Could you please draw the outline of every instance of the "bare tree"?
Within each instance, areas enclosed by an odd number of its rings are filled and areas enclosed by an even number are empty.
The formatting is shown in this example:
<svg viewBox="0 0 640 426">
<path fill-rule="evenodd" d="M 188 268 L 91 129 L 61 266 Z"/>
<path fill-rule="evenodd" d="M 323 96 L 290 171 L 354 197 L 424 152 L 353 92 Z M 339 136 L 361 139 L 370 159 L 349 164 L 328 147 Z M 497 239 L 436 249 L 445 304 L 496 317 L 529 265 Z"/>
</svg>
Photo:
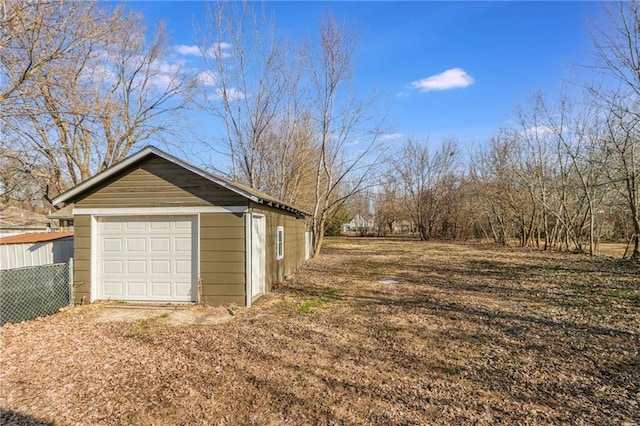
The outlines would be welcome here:
<svg viewBox="0 0 640 426">
<path fill-rule="evenodd" d="M 522 192 L 517 182 L 516 174 L 516 145 L 512 138 L 501 134 L 492 138 L 487 146 L 473 153 L 471 162 L 469 166 L 469 179 L 472 184 L 481 209 L 476 211 L 476 225 L 484 236 L 491 236 L 496 243 L 503 245 L 508 245 L 513 232 L 514 217 L 524 217 L 523 213 L 513 211 L 517 207 L 530 207 L 530 200 L 523 201 Z"/>
<path fill-rule="evenodd" d="M 607 161 L 606 173 L 611 186 L 625 203 L 628 220 L 632 227 L 632 234 L 630 240 L 633 244 L 631 258 L 635 260 L 640 260 L 640 157 L 640 121 L 638 116 L 632 115 L 618 109 L 611 109 L 607 118 L 607 132 L 604 139 Z"/>
<path fill-rule="evenodd" d="M 35 76 L 43 73 L 43 67 L 63 59 L 73 50 L 85 41 L 68 32 L 69 25 L 85 25 L 89 23 L 82 19 L 85 7 L 80 2 L 46 1 L 1 0 L 0 9 L 0 74 L 0 105 L 2 105 L 2 116 L 10 115 L 11 110 L 7 109 L 6 101 L 17 95 L 16 92 L 26 83 L 33 80 Z M 102 35 L 110 30 L 107 28 L 102 28 Z M 95 34 L 98 38 L 101 34 Z"/>
<path fill-rule="evenodd" d="M 394 233 L 394 229 L 399 222 L 407 218 L 404 212 L 400 195 L 399 183 L 393 171 L 389 170 L 383 178 L 374 199 L 375 221 L 376 227 L 378 231 L 378 235 L 381 236 Z"/>
<path fill-rule="evenodd" d="M 320 23 L 320 42 L 318 46 L 308 43 L 295 49 L 281 39 L 263 11 L 258 11 L 249 3 L 217 3 L 207 11 L 207 22 L 200 34 L 203 55 L 208 65 L 204 108 L 222 121 L 226 129 L 225 151 L 231 159 L 231 177 L 242 181 L 254 188 L 268 192 L 311 212 L 310 227 L 314 235 L 313 257 L 319 253 L 327 223 L 349 197 L 366 187 L 373 179 L 373 167 L 383 152 L 375 149 L 378 142 L 378 124 L 371 113 L 372 101 L 356 97 L 350 87 L 354 69 L 352 61 L 355 38 L 337 25 L 331 15 Z"/>
<path fill-rule="evenodd" d="M 243 181 L 251 187 L 262 190 L 274 190 L 266 181 L 272 174 L 270 156 L 278 146 L 281 155 L 295 151 L 305 139 L 299 136 L 308 127 L 304 121 L 304 115 L 298 106 L 299 70 L 286 43 L 279 40 L 272 21 L 265 14 L 264 10 L 258 10 L 249 2 L 228 3 L 218 2 L 207 7 L 206 22 L 203 29 L 198 30 L 202 53 L 208 68 L 205 72 L 208 78 L 204 83 L 204 108 L 223 123 L 226 129 L 226 152 L 231 161 L 231 178 Z"/>
<path fill-rule="evenodd" d="M 361 98 L 356 96 L 351 86 L 355 69 L 353 61 L 353 54 L 356 43 L 355 36 L 339 25 L 332 15 L 328 15 L 320 23 L 320 44 L 318 48 L 306 47 L 307 57 L 305 63 L 311 85 L 310 111 L 316 143 L 319 150 L 319 156 L 315 165 L 314 201 L 312 210 L 311 229 L 314 237 L 313 258 L 319 254 L 323 241 L 326 224 L 336 210 L 345 200 L 364 189 L 374 185 L 376 181 L 375 170 L 384 152 L 379 137 L 381 133 L 380 116 L 375 113 L 373 98 Z M 349 147 L 358 144 L 357 148 Z"/>
<path fill-rule="evenodd" d="M 431 153 L 428 138 L 421 142 L 410 139 L 405 142 L 398 158 L 392 162 L 402 186 L 402 190 L 405 207 L 410 218 L 416 224 L 421 240 L 427 240 L 431 238 L 439 219 L 444 212 L 443 205 L 446 198 L 450 196 L 458 181 L 455 169 L 459 160 L 459 153 L 456 142 L 452 140 L 444 141 L 439 149 Z"/>
<path fill-rule="evenodd" d="M 605 112 L 607 133 L 605 138 L 606 152 L 610 155 L 609 176 L 611 183 L 625 201 L 627 214 L 633 229 L 633 248 L 631 257 L 636 260 L 640 260 L 640 146 L 637 127 L 640 120 L 640 111 L 638 100 L 640 93 L 640 27 L 640 3 L 636 1 L 616 3 L 608 9 L 609 19 L 605 25 L 595 28 L 594 41 L 597 57 L 596 68 L 619 84 L 614 90 L 605 90 L 599 87 L 592 87 L 591 92 Z"/>
<path fill-rule="evenodd" d="M 46 163 L 52 174 L 43 184 L 50 185 L 53 192 L 58 193 L 71 184 L 76 184 L 125 157 L 135 145 L 169 131 L 169 125 L 174 125 L 173 114 L 186 105 L 193 80 L 177 67 L 164 62 L 166 41 L 162 27 L 157 30 L 152 41 L 147 44 L 141 16 L 132 12 L 126 13 L 120 8 L 109 10 L 96 3 L 61 2 L 61 16 L 66 9 L 72 16 L 68 19 L 57 16 L 42 16 L 41 19 L 61 19 L 46 26 L 58 25 L 55 37 L 74 41 L 64 44 L 70 46 L 56 59 L 40 65 L 39 72 L 31 74 L 30 78 L 14 89 L 11 104 L 16 113 L 4 121 L 5 131 L 11 134 L 9 152 L 36 153 L 40 161 Z M 37 48 L 40 40 L 30 33 L 16 35 L 12 42 L 28 50 Z M 15 69 L 21 69 L 20 61 L 31 61 L 28 55 L 14 58 Z"/>
</svg>

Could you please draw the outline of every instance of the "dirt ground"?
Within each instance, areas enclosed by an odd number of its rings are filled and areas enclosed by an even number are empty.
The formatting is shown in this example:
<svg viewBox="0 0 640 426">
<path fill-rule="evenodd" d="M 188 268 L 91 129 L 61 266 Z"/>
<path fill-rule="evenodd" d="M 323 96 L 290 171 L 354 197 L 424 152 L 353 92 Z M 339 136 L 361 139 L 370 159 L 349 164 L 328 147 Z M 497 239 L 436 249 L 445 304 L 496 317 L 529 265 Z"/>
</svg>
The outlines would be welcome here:
<svg viewBox="0 0 640 426">
<path fill-rule="evenodd" d="M 308 262 L 301 270 L 250 309 L 232 307 L 153 310 L 147 315 L 130 314 L 123 319 L 103 305 L 76 307 L 46 318 L 0 327 L 0 424 L 110 425 L 369 424 L 567 424 L 632 425 L 640 422 L 640 266 L 623 261 L 480 244 L 348 238 L 328 240 L 321 258 Z M 191 318 L 173 321 L 174 315 Z"/>
</svg>

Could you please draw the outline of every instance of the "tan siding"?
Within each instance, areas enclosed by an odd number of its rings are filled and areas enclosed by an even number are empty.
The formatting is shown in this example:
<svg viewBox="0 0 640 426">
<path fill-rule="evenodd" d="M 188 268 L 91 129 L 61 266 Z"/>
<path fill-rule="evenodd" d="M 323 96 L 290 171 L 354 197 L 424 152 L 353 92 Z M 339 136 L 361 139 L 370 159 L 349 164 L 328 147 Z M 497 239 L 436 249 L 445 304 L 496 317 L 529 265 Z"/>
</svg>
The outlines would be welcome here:
<svg viewBox="0 0 640 426">
<path fill-rule="evenodd" d="M 238 252 L 245 252 L 244 240 L 235 239 L 229 238 L 222 239 L 222 238 L 217 239 L 215 238 L 204 238 L 203 239 L 201 235 L 201 252 L 203 252 L 203 259 L 207 251 L 208 252 L 225 251 Z M 211 232 L 207 235 L 212 235 L 215 233 L 215 229 L 211 229 L 206 232 Z M 244 234 L 244 229 L 242 228 L 243 236 Z"/>
<path fill-rule="evenodd" d="M 235 284 L 218 284 L 214 286 L 208 286 L 203 288 L 203 295 L 208 296 L 244 296 L 245 292 L 243 286 L 239 286 Z"/>
<path fill-rule="evenodd" d="M 90 269 L 90 265 L 91 263 L 89 259 L 76 260 L 74 257 L 74 270 L 83 271 L 89 271 Z M 73 251 L 77 250 L 75 247 Z"/>
<path fill-rule="evenodd" d="M 202 259 L 201 263 L 201 267 L 205 269 L 211 273 L 245 273 L 245 264 L 244 260 L 242 261 L 231 262 L 225 261 L 209 261 L 206 259 Z M 217 254 L 210 256 L 210 259 L 217 260 L 218 256 Z"/>
<path fill-rule="evenodd" d="M 245 285 L 246 281 L 245 270 L 245 236 L 244 219 L 242 215 L 227 213 L 218 214 L 200 214 L 200 277 L 202 281 L 202 292 L 204 304 L 215 305 L 233 303 L 244 305 L 245 301 Z"/>
<path fill-rule="evenodd" d="M 244 220 L 242 214 L 209 214 L 205 215 L 201 215 L 201 226 L 208 227 L 240 227 L 244 228 Z"/>
<path fill-rule="evenodd" d="M 90 236 L 80 236 L 77 231 L 74 231 L 74 248 L 77 249 L 87 249 L 87 250 L 91 248 L 91 240 Z"/>
<path fill-rule="evenodd" d="M 90 269 L 91 263 L 91 248 L 90 244 L 91 230 L 91 216 L 75 216 L 74 243 L 74 273 L 73 277 L 74 285 L 74 295 L 75 303 L 79 303 L 83 302 L 88 303 L 90 300 L 90 289 L 91 273 Z"/>
<path fill-rule="evenodd" d="M 163 159 L 158 157 L 152 157 L 126 171 L 82 198 L 76 201 L 76 206 L 81 208 L 128 207 L 161 207 L 184 206 L 217 206 L 248 205 L 245 198 L 215 184 L 204 178 Z"/>
<path fill-rule="evenodd" d="M 234 226 L 233 227 L 229 226 L 230 227 L 212 227 L 208 228 L 213 233 L 210 235 L 215 235 L 215 237 L 208 238 L 204 238 L 201 240 L 205 241 L 214 240 L 212 241 L 228 240 L 232 240 L 237 239 L 237 237 L 240 233 L 244 235 L 244 227 L 240 227 Z"/>
<path fill-rule="evenodd" d="M 245 254 L 244 250 L 240 251 L 208 251 L 205 256 L 201 256 L 201 262 L 239 262 L 244 264 L 245 260 Z"/>
<path fill-rule="evenodd" d="M 203 300 L 204 304 L 213 306 L 220 305 L 226 305 L 233 304 L 241 306 L 245 305 L 245 295 L 239 296 L 216 295 L 214 296 L 203 296 Z"/>
<path fill-rule="evenodd" d="M 256 213 L 264 214 L 266 218 L 266 281 L 267 291 L 271 291 L 274 283 L 281 282 L 304 262 L 305 248 L 305 242 L 304 233 L 306 228 L 304 218 L 297 218 L 294 214 L 278 209 L 251 203 L 251 212 Z M 276 260 L 276 231 L 278 226 L 284 226 L 284 231 L 285 241 L 284 258 L 280 260 Z"/>
</svg>

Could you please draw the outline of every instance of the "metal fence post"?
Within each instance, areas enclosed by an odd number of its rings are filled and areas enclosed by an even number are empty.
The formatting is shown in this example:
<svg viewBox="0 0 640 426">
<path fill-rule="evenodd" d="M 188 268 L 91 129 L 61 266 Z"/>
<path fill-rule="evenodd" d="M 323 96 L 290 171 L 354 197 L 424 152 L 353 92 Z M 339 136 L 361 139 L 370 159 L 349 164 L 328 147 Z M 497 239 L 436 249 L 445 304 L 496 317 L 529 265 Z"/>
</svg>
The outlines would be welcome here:
<svg viewBox="0 0 640 426">
<path fill-rule="evenodd" d="M 69 258 L 68 265 L 69 287 L 69 305 L 72 306 L 74 305 L 75 296 L 74 293 L 74 260 L 73 258 Z"/>
</svg>

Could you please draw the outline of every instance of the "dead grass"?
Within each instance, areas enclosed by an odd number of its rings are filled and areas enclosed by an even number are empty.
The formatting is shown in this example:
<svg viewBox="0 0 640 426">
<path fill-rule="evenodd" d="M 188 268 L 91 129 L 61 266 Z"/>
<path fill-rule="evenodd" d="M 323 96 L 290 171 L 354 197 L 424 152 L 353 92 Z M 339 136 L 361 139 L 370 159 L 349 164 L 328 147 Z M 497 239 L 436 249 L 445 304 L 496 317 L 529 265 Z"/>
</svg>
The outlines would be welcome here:
<svg viewBox="0 0 640 426">
<path fill-rule="evenodd" d="M 29 424 L 232 424 L 638 424 L 640 420 L 640 266 L 626 262 L 521 249 L 503 249 L 492 245 L 349 238 L 328 240 L 324 254 L 303 267 L 297 274 L 249 310 L 237 309 L 233 321 L 219 325 L 169 326 L 164 317 L 130 322 L 96 322 L 102 306 L 75 308 L 48 318 L 0 327 L 0 423 Z M 397 280 L 399 284 L 378 284 L 381 279 Z"/>
</svg>

